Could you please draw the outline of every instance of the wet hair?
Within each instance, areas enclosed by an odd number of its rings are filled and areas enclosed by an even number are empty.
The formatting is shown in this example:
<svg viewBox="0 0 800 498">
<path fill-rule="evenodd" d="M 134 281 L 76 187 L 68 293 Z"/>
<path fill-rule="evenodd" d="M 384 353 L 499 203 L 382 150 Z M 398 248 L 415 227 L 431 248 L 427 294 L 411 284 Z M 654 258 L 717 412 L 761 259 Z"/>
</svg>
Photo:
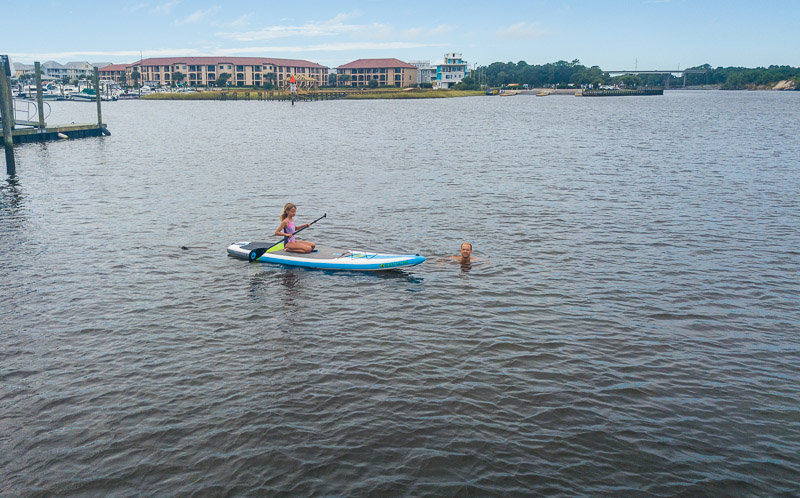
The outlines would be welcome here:
<svg viewBox="0 0 800 498">
<path fill-rule="evenodd" d="M 290 203 L 286 203 L 281 214 L 280 219 L 282 221 L 288 217 L 288 211 L 296 207 L 293 203 L 289 202 Z"/>
<path fill-rule="evenodd" d="M 464 244 L 468 245 L 471 252 L 473 249 L 472 244 L 468 242 L 462 242 L 462 245 L 461 243 L 460 248 L 463 247 Z"/>
</svg>

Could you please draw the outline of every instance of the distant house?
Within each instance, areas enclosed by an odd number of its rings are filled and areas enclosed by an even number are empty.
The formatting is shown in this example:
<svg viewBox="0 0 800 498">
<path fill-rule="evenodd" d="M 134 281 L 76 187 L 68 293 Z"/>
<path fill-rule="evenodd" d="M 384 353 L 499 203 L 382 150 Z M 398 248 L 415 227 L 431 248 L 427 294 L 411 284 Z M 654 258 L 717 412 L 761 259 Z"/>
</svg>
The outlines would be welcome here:
<svg viewBox="0 0 800 498">
<path fill-rule="evenodd" d="M 417 84 L 434 84 L 436 77 L 436 66 L 432 66 L 429 60 L 419 60 L 417 61 L 410 61 L 408 62 L 418 68 L 417 79 Z"/>
<path fill-rule="evenodd" d="M 385 59 L 359 59 L 336 68 L 340 79 L 344 74 L 350 77 L 349 86 L 367 86 L 371 80 L 377 80 L 380 86 L 393 86 L 403 88 L 417 84 L 417 67 L 393 58 Z"/>
<path fill-rule="evenodd" d="M 60 80 L 65 77 L 73 80 L 78 79 L 82 76 L 90 78 L 93 74 L 94 67 L 102 68 L 110 64 L 106 62 L 90 63 L 85 61 L 69 62 L 63 65 L 57 62 L 51 60 L 40 64 L 43 79 L 51 79 Z M 17 74 L 34 74 L 34 64 L 29 64 L 14 63 L 14 68 Z"/>
<path fill-rule="evenodd" d="M 446 89 L 458 83 L 460 83 L 467 73 L 467 62 L 462 59 L 462 53 L 447 53 L 444 57 L 444 62 L 436 66 L 436 77 L 435 88 Z"/>
</svg>

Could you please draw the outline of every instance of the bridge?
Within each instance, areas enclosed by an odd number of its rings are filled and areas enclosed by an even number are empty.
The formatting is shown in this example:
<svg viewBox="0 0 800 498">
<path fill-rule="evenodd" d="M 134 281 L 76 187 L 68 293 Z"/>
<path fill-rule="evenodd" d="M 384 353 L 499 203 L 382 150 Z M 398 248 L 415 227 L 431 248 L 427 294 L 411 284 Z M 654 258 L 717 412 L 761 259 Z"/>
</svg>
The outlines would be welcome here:
<svg viewBox="0 0 800 498">
<path fill-rule="evenodd" d="M 610 75 L 623 75 L 627 74 L 638 75 L 642 74 L 657 75 L 665 75 L 665 88 L 669 88 L 669 77 L 672 75 L 683 75 L 683 86 L 686 86 L 687 74 L 703 74 L 707 72 L 706 70 L 690 69 L 683 70 L 619 70 L 605 71 Z"/>
</svg>

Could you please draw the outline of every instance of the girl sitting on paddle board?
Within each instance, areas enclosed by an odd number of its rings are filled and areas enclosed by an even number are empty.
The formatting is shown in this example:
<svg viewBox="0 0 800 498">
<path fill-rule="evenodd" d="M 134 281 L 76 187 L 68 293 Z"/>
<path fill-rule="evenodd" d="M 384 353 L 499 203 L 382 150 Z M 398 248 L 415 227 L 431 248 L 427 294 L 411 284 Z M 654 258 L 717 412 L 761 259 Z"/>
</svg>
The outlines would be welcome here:
<svg viewBox="0 0 800 498">
<path fill-rule="evenodd" d="M 284 250 L 289 252 L 308 253 L 313 251 L 315 247 L 315 243 L 306 241 L 296 240 L 294 236 L 295 231 L 310 226 L 310 222 L 300 226 L 295 226 L 294 217 L 296 213 L 296 206 L 292 203 L 287 203 L 284 207 L 280 217 L 281 223 L 277 230 L 275 231 L 275 235 L 281 236 L 285 237 L 284 246 Z"/>
</svg>

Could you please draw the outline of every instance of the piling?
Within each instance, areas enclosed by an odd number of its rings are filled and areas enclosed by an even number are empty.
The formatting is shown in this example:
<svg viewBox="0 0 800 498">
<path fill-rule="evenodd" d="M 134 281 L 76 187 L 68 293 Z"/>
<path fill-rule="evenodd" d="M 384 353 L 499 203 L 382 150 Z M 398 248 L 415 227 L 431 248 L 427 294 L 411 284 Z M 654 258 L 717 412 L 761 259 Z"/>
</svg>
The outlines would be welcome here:
<svg viewBox="0 0 800 498">
<path fill-rule="evenodd" d="M 99 82 L 99 71 L 98 67 L 94 67 L 93 76 L 93 80 L 96 98 L 97 114 L 98 125 L 102 127 L 103 122 L 102 121 L 101 98 L 101 92 Z"/>
<path fill-rule="evenodd" d="M 44 131 L 45 127 L 44 114 L 43 93 L 42 89 L 41 68 L 40 62 L 35 62 L 35 77 L 36 87 L 37 101 L 38 117 L 39 127 L 40 131 Z"/>
<path fill-rule="evenodd" d="M 10 72 L 10 68 L 7 56 L 0 64 L 0 82 L 0 111 L 2 111 L 2 126 L 3 142 L 6 160 L 7 173 L 10 177 L 15 175 L 15 161 L 13 147 L 12 122 L 13 117 L 13 104 L 11 91 L 9 82 Z"/>
</svg>

